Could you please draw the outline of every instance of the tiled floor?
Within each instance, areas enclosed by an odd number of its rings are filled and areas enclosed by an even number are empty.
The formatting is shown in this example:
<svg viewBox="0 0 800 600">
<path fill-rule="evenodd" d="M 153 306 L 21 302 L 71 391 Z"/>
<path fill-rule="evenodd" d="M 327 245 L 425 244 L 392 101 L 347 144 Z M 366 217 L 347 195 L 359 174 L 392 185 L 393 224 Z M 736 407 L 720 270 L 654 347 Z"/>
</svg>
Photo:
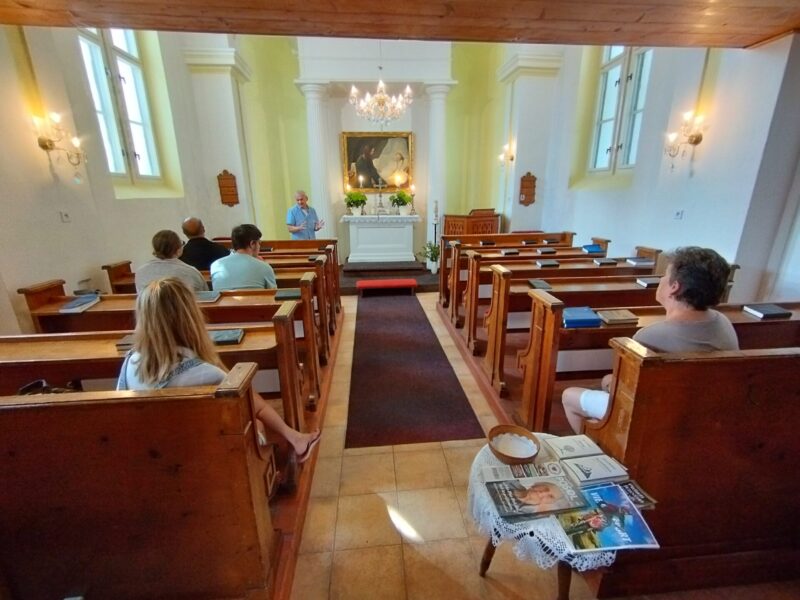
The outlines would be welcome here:
<svg viewBox="0 0 800 600">
<path fill-rule="evenodd" d="M 478 567 L 487 540 L 476 531 L 465 509 L 469 466 L 483 439 L 344 450 L 357 296 L 342 297 L 345 313 L 318 461 L 292 591 L 292 600 L 338 599 L 357 600 L 424 599 L 428 600 L 556 598 L 556 570 L 544 571 L 515 559 L 509 544 L 499 546 L 485 579 L 478 576 Z M 476 414 L 486 431 L 497 422 L 435 309 L 436 293 L 425 293 L 418 296 Z M 799 597 L 800 583 L 751 586 L 649 596 L 659 600 L 694 600 L 764 598 L 779 600 Z M 593 598 L 581 576 L 573 577 L 572 600 Z"/>
</svg>

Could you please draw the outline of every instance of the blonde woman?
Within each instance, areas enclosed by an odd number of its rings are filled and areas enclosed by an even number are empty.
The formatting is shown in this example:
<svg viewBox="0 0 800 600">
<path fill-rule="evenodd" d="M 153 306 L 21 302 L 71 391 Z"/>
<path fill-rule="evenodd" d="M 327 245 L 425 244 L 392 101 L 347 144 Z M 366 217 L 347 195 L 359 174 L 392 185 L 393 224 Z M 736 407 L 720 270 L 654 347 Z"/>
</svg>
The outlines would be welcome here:
<svg viewBox="0 0 800 600">
<path fill-rule="evenodd" d="M 134 346 L 125 358 L 117 384 L 117 390 L 140 390 L 209 385 L 215 385 L 221 382 L 226 372 L 206 330 L 204 319 L 195 301 L 194 295 L 179 279 L 170 277 L 153 281 L 145 287 L 137 298 Z M 256 394 L 256 416 L 270 430 L 283 436 L 293 447 L 298 456 L 298 462 L 305 462 L 320 439 L 320 432 L 302 433 L 290 428 L 273 408 Z"/>
</svg>

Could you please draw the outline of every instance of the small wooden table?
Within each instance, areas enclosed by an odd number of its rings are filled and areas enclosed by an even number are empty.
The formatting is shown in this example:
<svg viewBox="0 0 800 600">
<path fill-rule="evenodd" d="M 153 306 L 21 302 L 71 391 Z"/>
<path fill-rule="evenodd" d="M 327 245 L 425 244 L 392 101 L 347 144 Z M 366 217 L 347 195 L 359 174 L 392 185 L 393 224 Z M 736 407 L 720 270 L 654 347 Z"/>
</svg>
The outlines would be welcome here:
<svg viewBox="0 0 800 600">
<path fill-rule="evenodd" d="M 480 576 L 485 576 L 494 555 L 496 547 L 501 541 L 514 540 L 517 556 L 535 562 L 542 568 L 550 568 L 557 565 L 558 573 L 558 600 L 568 600 L 572 569 L 583 571 L 612 565 L 616 557 L 616 553 L 612 551 L 603 551 L 575 554 L 569 552 L 569 548 L 564 543 L 560 528 L 554 517 L 548 516 L 522 523 L 510 524 L 500 518 L 486 488 L 482 470 L 488 466 L 504 466 L 492 453 L 487 444 L 477 454 L 471 467 L 468 491 L 468 500 L 469 510 L 479 530 L 490 535 L 488 542 L 483 554 L 480 567 Z M 536 433 L 538 438 L 551 437 L 547 434 Z"/>
</svg>

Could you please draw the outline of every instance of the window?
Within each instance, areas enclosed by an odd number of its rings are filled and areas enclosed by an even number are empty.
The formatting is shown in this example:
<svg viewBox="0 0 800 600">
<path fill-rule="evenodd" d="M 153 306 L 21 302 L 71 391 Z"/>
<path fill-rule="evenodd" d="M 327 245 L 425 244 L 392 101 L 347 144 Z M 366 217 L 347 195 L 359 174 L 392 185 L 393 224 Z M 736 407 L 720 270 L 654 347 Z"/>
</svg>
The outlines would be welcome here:
<svg viewBox="0 0 800 600">
<path fill-rule="evenodd" d="M 161 174 L 141 58 L 136 33 L 130 30 L 85 28 L 80 30 L 80 47 L 103 143 L 109 171 L 115 175 L 128 178 L 131 183 L 160 178 Z"/>
<path fill-rule="evenodd" d="M 619 168 L 628 168 L 635 165 L 652 57 L 652 51 L 648 49 L 628 49 L 622 46 L 605 46 L 602 53 L 597 107 L 594 122 L 594 131 L 590 167 L 594 171 L 609 171 L 613 173 Z"/>
</svg>

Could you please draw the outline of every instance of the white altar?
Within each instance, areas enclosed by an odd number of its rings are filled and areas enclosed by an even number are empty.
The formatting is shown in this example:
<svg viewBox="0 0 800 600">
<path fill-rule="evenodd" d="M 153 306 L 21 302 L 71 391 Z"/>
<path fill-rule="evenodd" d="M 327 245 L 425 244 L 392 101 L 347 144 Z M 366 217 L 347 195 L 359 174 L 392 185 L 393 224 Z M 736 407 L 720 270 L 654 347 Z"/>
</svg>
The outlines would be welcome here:
<svg viewBox="0 0 800 600">
<path fill-rule="evenodd" d="M 413 235 L 414 225 L 421 220 L 419 215 L 402 216 L 398 215 L 366 215 L 360 216 L 344 215 L 340 221 L 349 225 L 350 262 L 407 262 L 416 260 L 413 249 Z"/>
</svg>

